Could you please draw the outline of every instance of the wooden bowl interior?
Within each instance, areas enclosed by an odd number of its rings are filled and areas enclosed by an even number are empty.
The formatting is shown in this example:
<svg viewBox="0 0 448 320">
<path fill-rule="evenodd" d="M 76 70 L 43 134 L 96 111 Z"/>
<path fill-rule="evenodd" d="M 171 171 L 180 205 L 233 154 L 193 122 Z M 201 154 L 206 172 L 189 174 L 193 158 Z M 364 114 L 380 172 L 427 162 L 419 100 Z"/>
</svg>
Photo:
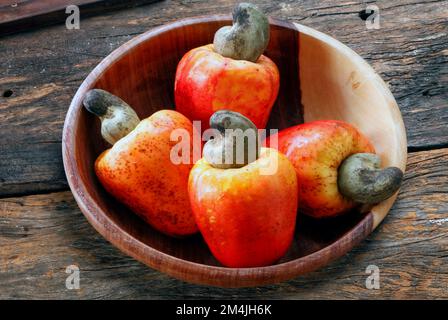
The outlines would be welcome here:
<svg viewBox="0 0 448 320">
<path fill-rule="evenodd" d="M 386 131 L 378 133 L 377 125 L 384 115 L 377 114 L 387 109 L 382 98 L 378 101 L 381 88 L 374 88 L 344 54 L 332 54 L 335 49 L 316 38 L 302 33 L 292 24 L 276 22 L 271 25 L 271 42 L 265 54 L 277 64 L 281 75 L 280 92 L 267 127 L 280 129 L 315 119 L 341 119 L 354 123 L 366 134 L 370 136 L 388 163 L 398 162 L 396 155 L 401 149 L 388 158 L 386 150 L 403 141 L 387 141 L 393 127 L 389 120 L 385 120 Z M 118 59 L 101 71 L 88 86 L 105 89 L 117 95 L 130 104 L 142 118 L 149 116 L 158 109 L 174 108 L 173 89 L 177 63 L 188 50 L 211 42 L 217 29 L 230 23 L 229 19 L 202 22 L 191 24 L 179 24 L 174 28 L 166 28 L 135 46 L 124 45 L 118 49 L 123 52 Z M 129 234 L 138 241 L 163 253 L 185 260 L 211 266 L 219 266 L 218 262 L 213 258 L 200 235 L 182 239 L 171 238 L 157 232 L 109 195 L 98 182 L 93 169 L 94 162 L 99 154 L 109 146 L 100 137 L 99 121 L 77 105 L 79 117 L 72 131 L 75 135 L 76 147 L 75 157 L 81 182 L 85 185 L 88 195 L 95 200 L 101 211 L 123 231 Z M 319 222 L 299 214 L 296 233 L 296 240 L 287 254 L 279 263 L 297 259 L 308 255 L 332 244 L 360 223 L 367 215 L 355 211 L 343 217 Z M 373 110 L 364 105 L 366 101 L 373 104 Z M 366 112 L 369 119 L 362 115 Z"/>
</svg>

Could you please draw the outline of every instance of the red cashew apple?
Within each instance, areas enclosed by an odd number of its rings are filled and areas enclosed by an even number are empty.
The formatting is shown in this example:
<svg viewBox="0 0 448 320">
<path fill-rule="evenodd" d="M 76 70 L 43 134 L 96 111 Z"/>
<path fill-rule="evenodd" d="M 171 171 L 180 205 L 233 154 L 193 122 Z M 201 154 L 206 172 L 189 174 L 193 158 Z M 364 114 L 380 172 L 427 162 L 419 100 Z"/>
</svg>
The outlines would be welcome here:
<svg viewBox="0 0 448 320">
<path fill-rule="evenodd" d="M 297 209 L 297 184 L 295 171 L 289 160 L 282 154 L 273 149 L 257 147 L 257 153 L 252 157 L 243 157 L 241 164 L 233 156 L 228 164 L 223 160 L 229 152 L 235 152 L 235 141 L 227 134 L 221 139 L 216 138 L 205 143 L 203 154 L 205 156 L 194 165 L 189 178 L 189 191 L 192 208 L 198 227 L 213 255 L 224 265 L 230 267 L 253 267 L 270 265 L 280 259 L 288 249 L 293 239 Z M 254 124 L 240 114 L 228 111 L 219 111 L 213 115 L 210 121 L 211 127 L 221 130 L 223 135 L 226 129 L 256 130 Z M 277 170 L 269 170 L 263 174 L 263 169 L 273 164 Z M 243 151 L 247 154 L 249 148 L 246 144 Z"/>
<path fill-rule="evenodd" d="M 198 232 L 190 206 L 187 186 L 189 173 L 192 167 L 192 161 L 188 164 L 176 164 L 171 161 L 170 154 L 174 143 L 170 138 L 171 132 L 176 129 L 183 129 L 192 135 L 193 129 L 191 121 L 179 113 L 173 110 L 162 110 L 141 121 L 132 108 L 119 98 L 103 90 L 95 89 L 88 92 L 83 102 L 86 109 L 100 117 L 102 123 L 101 132 L 103 136 L 113 147 L 103 152 L 97 159 L 95 163 L 95 172 L 105 189 L 116 198 L 126 205 L 148 223 L 158 230 L 166 234 L 174 236 L 183 236 Z"/>
<path fill-rule="evenodd" d="M 187 116 L 190 120 L 200 120 L 203 129 L 207 129 L 210 116 L 216 111 L 224 109 L 236 111 L 249 118 L 259 128 L 265 128 L 270 112 L 278 94 L 279 86 L 279 72 L 274 62 L 262 54 L 269 41 L 269 21 L 254 5 L 242 3 L 236 8 L 233 17 L 233 26 L 222 27 L 215 34 L 214 43 L 193 49 L 185 54 L 178 65 L 175 80 L 175 98 L 176 110 Z"/>
<path fill-rule="evenodd" d="M 278 150 L 286 155 L 294 165 L 297 176 L 300 206 L 299 211 L 316 218 L 333 217 L 345 213 L 360 203 L 377 203 L 391 196 L 399 187 L 403 174 L 399 168 L 392 167 L 380 170 L 380 158 L 375 153 L 374 147 L 367 138 L 352 125 L 341 121 L 328 120 L 307 123 L 288 128 L 281 131 L 275 136 L 269 137 L 264 144 L 270 146 L 270 139 L 278 139 Z"/>
</svg>

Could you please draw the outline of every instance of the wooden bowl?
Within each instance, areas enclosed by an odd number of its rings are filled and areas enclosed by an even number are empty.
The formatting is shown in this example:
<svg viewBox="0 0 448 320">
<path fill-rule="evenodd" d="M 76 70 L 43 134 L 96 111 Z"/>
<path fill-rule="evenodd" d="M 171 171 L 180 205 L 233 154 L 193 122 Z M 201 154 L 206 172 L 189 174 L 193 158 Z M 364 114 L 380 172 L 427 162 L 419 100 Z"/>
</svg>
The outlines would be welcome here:
<svg viewBox="0 0 448 320">
<path fill-rule="evenodd" d="M 102 88 L 119 96 L 135 108 L 141 119 L 160 109 L 174 107 L 173 91 L 176 66 L 183 55 L 190 49 L 212 42 L 215 31 L 222 26 L 231 23 L 230 16 L 210 16 L 183 20 L 151 30 L 133 39 L 120 47 L 103 60 L 88 76 L 82 84 L 73 99 L 65 121 L 63 136 L 63 160 L 68 181 L 77 203 L 88 220 L 100 234 L 125 253 L 150 266 L 177 278 L 196 283 L 227 287 L 243 287 L 274 283 L 295 277 L 316 269 L 343 255 L 373 231 L 384 218 L 395 200 L 395 196 L 363 213 L 356 211 L 337 219 L 318 221 L 299 215 L 294 242 L 286 256 L 275 265 L 256 268 L 228 268 L 220 266 L 209 251 L 200 235 L 184 239 L 174 239 L 161 234 L 153 229 L 104 191 L 96 177 L 93 168 L 95 159 L 107 146 L 100 136 L 99 121 L 82 107 L 83 96 L 91 88 Z M 321 119 L 341 119 L 355 125 L 372 140 L 385 165 L 393 165 L 405 169 L 407 154 L 405 130 L 400 112 L 391 93 L 383 81 L 363 59 L 347 47 L 329 36 L 298 24 L 271 19 L 271 42 L 265 54 L 273 60 L 279 68 L 281 76 L 280 92 L 269 122 L 269 127 L 280 129 L 306 121 Z"/>
</svg>

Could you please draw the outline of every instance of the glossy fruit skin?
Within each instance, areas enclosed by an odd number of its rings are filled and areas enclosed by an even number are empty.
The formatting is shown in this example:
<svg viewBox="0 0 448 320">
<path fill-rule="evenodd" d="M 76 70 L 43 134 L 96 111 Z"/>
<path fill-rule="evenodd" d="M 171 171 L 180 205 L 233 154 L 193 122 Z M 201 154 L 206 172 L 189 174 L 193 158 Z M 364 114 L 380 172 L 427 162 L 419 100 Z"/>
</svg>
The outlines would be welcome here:
<svg viewBox="0 0 448 320">
<path fill-rule="evenodd" d="M 113 147 L 103 152 L 97 159 L 95 163 L 95 172 L 105 189 L 156 229 L 166 234 L 174 236 L 184 236 L 198 232 L 190 206 L 188 194 L 188 176 L 193 164 L 174 164 L 170 159 L 170 150 L 177 141 L 170 141 L 170 135 L 173 129 L 186 129 L 191 135 L 193 131 L 192 123 L 186 117 L 173 110 L 162 110 L 141 121 L 135 129 L 126 136 L 115 143 Z"/>
<path fill-rule="evenodd" d="M 356 203 L 346 198 L 339 192 L 337 183 L 338 169 L 343 160 L 354 153 L 375 153 L 374 148 L 370 141 L 353 126 L 345 122 L 333 120 L 323 120 L 306 123 L 285 129 L 277 133 L 278 143 L 278 150 L 287 156 L 294 166 L 297 174 L 300 206 L 299 211 L 316 218 L 334 217 L 342 214 L 355 207 Z M 266 140 L 265 145 L 269 146 L 271 137 Z"/>
<path fill-rule="evenodd" d="M 262 148 L 259 159 L 241 168 L 233 169 L 218 169 L 213 167 L 203 158 L 197 162 L 190 173 L 189 184 L 190 199 L 198 227 L 215 258 L 227 267 L 254 267 L 270 265 L 274 263 L 284 255 L 292 242 L 297 214 L 297 182 L 293 166 L 285 156 L 272 149 Z M 263 161 L 278 161 L 278 168 L 274 175 L 261 175 L 259 170 Z"/>
<path fill-rule="evenodd" d="M 280 77 L 276 64 L 263 54 L 256 63 L 243 60 L 236 60 L 224 57 L 214 51 L 212 44 L 196 48 L 186 53 L 178 64 L 175 80 L 175 96 L 176 110 L 187 116 L 191 120 L 201 120 L 201 125 L 203 129 L 209 128 L 209 118 L 216 111 L 224 109 L 238 112 L 249 118 L 260 129 L 265 128 L 270 112 L 278 94 Z"/>
</svg>

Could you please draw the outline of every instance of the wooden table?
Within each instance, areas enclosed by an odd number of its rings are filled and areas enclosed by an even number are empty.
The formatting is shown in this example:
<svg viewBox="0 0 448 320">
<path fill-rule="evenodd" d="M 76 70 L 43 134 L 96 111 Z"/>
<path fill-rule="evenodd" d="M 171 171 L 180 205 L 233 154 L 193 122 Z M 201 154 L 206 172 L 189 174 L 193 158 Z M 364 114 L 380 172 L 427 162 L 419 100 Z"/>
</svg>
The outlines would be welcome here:
<svg viewBox="0 0 448 320">
<path fill-rule="evenodd" d="M 61 158 L 61 133 L 65 115 L 73 95 L 85 77 L 100 60 L 129 39 L 153 27 L 185 17 L 230 12 L 235 1 L 172 0 L 82 19 L 80 30 L 67 30 L 63 24 L 0 38 L 0 298 L 152 298 L 285 298 L 289 299 L 306 298 L 448 298 L 448 22 L 448 1 L 429 1 L 407 0 L 370 2 L 380 8 L 380 29 L 368 29 L 364 20 L 366 4 L 359 1 L 254 1 L 270 15 L 304 24 L 333 36 L 350 46 L 370 63 L 389 85 L 401 109 L 407 130 L 409 158 L 404 182 L 398 199 L 388 216 L 376 231 L 346 256 L 318 271 L 278 285 L 243 289 L 223 289 L 192 285 L 171 278 L 147 267 L 124 255 L 102 238 L 88 223 L 79 210 L 67 185 Z M 81 279 L 80 290 L 68 290 L 65 285 L 66 267 L 73 264 L 79 266 Z M 370 290 L 365 287 L 368 265 L 377 265 L 380 271 L 380 290 Z"/>
</svg>

